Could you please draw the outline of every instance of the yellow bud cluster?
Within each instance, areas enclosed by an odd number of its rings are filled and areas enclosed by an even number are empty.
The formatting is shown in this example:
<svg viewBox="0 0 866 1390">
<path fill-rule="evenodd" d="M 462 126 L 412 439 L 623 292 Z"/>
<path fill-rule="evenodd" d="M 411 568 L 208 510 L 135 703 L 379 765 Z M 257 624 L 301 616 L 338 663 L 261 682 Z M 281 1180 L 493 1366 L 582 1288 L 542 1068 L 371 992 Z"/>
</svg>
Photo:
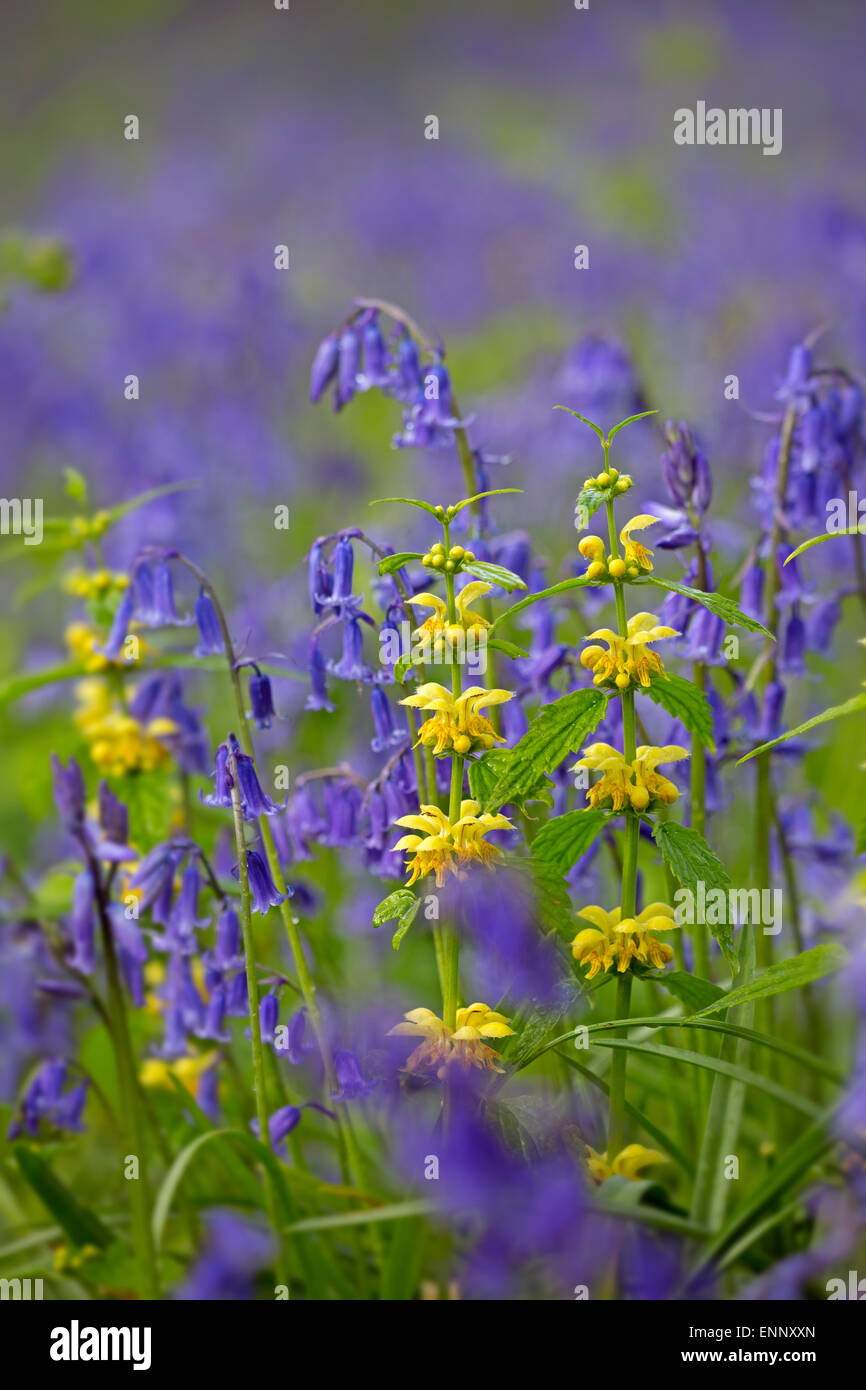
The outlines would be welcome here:
<svg viewBox="0 0 866 1390">
<path fill-rule="evenodd" d="M 472 563 L 476 558 L 474 552 L 459 545 L 453 546 L 446 552 L 443 542 L 436 542 L 430 550 L 422 556 L 422 564 L 439 572 L 454 574 L 458 573 L 464 565 Z"/>
<path fill-rule="evenodd" d="M 127 588 L 129 580 L 125 572 L 112 572 L 106 569 L 96 571 L 90 572 L 82 570 L 76 570 L 67 575 L 64 580 L 64 587 L 67 592 L 82 599 L 98 599 L 104 597 L 114 590 L 121 591 Z"/>
<path fill-rule="evenodd" d="M 641 572 L 637 565 L 628 563 L 620 557 L 606 554 L 602 540 L 596 536 L 587 536 L 579 544 L 579 552 L 590 562 L 585 573 L 588 578 L 597 582 L 606 582 L 611 580 L 628 581 L 636 579 Z"/>
</svg>

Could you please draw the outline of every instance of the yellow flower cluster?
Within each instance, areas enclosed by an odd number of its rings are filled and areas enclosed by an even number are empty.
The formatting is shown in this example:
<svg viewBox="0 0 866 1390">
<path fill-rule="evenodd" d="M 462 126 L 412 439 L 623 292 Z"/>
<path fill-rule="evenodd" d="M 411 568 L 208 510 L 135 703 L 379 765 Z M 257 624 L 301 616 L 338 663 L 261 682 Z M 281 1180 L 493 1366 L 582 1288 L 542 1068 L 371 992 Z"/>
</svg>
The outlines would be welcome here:
<svg viewBox="0 0 866 1390">
<path fill-rule="evenodd" d="M 479 710 L 487 706 L 503 703 L 513 698 L 513 693 L 502 689 L 486 690 L 475 685 L 456 697 L 442 685 L 432 682 L 419 687 L 415 693 L 400 701 L 402 705 L 420 709 L 433 715 L 421 725 L 418 741 L 433 750 L 437 756 L 452 751 L 460 756 L 476 749 L 485 750 L 504 740 L 497 734 L 489 720 L 480 714 Z"/>
<path fill-rule="evenodd" d="M 91 572 L 77 568 L 64 578 L 64 587 L 68 593 L 83 599 L 103 598 L 112 591 L 122 591 L 128 587 L 129 578 L 125 572 L 112 572 L 106 569 Z"/>
<path fill-rule="evenodd" d="M 449 624 L 447 603 L 441 598 L 431 593 L 420 593 L 407 601 L 414 606 L 432 609 L 431 615 L 416 630 L 414 635 L 425 634 L 431 636 L 442 634 L 457 642 L 460 635 L 471 631 L 484 632 L 490 625 L 489 621 L 470 608 L 471 604 L 488 593 L 492 586 L 482 581 L 474 581 L 466 585 L 455 597 L 455 604 L 458 620 L 456 624 Z"/>
<path fill-rule="evenodd" d="M 607 1155 L 600 1155 L 587 1144 L 587 1166 L 593 1178 L 600 1184 L 613 1175 L 621 1175 L 633 1181 L 640 1181 L 642 1168 L 669 1161 L 658 1151 L 638 1144 L 630 1144 L 618 1153 L 612 1160 L 608 1160 Z"/>
<path fill-rule="evenodd" d="M 655 652 L 648 650 L 648 644 L 664 639 L 680 635 L 675 629 L 659 624 L 655 615 L 648 612 L 641 612 L 628 619 L 626 639 L 610 629 L 599 629 L 589 635 L 589 640 L 600 639 L 607 643 L 607 650 L 600 646 L 586 647 L 580 658 L 582 666 L 593 671 L 593 683 L 598 686 L 615 685 L 617 689 L 624 690 L 635 684 L 648 688 L 654 673 L 667 680 L 661 660 Z"/>
<path fill-rule="evenodd" d="M 424 833 L 403 836 L 392 848 L 411 852 L 406 867 L 410 872 L 409 887 L 418 879 L 435 872 L 437 887 L 443 887 L 448 872 L 460 878 L 462 868 L 474 861 L 486 866 L 501 852 L 482 838 L 492 829 L 514 829 L 509 819 L 500 813 L 479 815 L 480 807 L 477 801 L 466 799 L 461 802 L 459 819 L 452 824 L 442 810 L 435 806 L 421 805 L 419 815 L 408 815 L 397 820 L 396 825 Z"/>
<path fill-rule="evenodd" d="M 618 973 L 623 973 L 634 959 L 661 968 L 674 957 L 673 947 L 659 941 L 654 933 L 678 928 L 673 909 L 665 903 L 655 902 L 646 907 L 638 916 L 621 919 L 621 909 L 617 907 L 609 912 L 596 905 L 588 905 L 579 911 L 578 916 L 592 923 L 592 927 L 580 930 L 572 943 L 572 954 L 582 966 L 588 966 L 586 978 L 591 979 L 600 973 L 605 973 L 615 965 Z"/>
<path fill-rule="evenodd" d="M 653 570 L 652 558 L 654 553 L 632 538 L 632 532 L 646 529 L 659 519 L 649 514 L 638 514 L 627 522 L 620 531 L 620 541 L 624 548 L 625 556 L 610 555 L 605 558 L 605 546 L 601 538 L 593 535 L 583 538 L 578 547 L 581 555 L 589 561 L 585 576 L 595 581 L 616 580 L 634 580 Z"/>
<path fill-rule="evenodd" d="M 594 808 L 604 807 L 609 803 L 614 812 L 622 811 L 628 804 L 635 812 L 644 812 L 658 803 L 670 805 L 679 797 L 679 791 L 674 783 L 657 772 L 658 764 L 684 759 L 689 756 L 688 750 L 676 745 L 658 747 L 645 745 L 637 747 L 635 759 L 629 764 L 622 753 L 605 743 L 595 743 L 584 749 L 582 758 L 573 766 L 572 771 L 583 768 L 602 772 L 602 777 L 590 787 L 586 794 L 587 801 Z"/>
<path fill-rule="evenodd" d="M 406 1070 L 413 1072 L 425 1067 L 434 1067 L 440 1080 L 444 1078 L 451 1063 L 500 1071 L 498 1054 L 484 1042 L 485 1038 L 499 1039 L 510 1035 L 514 1032 L 504 1015 L 491 1010 L 485 1003 L 477 1002 L 457 1010 L 455 1029 L 451 1029 L 429 1009 L 419 1008 L 404 1014 L 405 1021 L 390 1030 L 389 1035 L 421 1037 L 422 1041 L 407 1059 Z"/>
<path fill-rule="evenodd" d="M 105 682 L 96 678 L 78 682 L 76 692 L 79 708 L 73 719 L 87 741 L 91 758 L 101 771 L 112 776 L 121 776 L 131 772 L 151 771 L 166 764 L 171 756 L 165 740 L 178 733 L 178 726 L 168 718 L 156 718 L 143 725 L 115 702 Z"/>
</svg>

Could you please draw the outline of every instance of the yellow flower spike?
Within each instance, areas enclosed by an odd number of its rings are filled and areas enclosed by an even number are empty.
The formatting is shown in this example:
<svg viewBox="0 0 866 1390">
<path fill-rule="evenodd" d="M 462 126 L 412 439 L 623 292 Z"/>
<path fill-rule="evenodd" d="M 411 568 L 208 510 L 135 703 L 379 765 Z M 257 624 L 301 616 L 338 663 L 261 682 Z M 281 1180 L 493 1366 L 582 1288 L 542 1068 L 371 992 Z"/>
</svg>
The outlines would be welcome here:
<svg viewBox="0 0 866 1390">
<path fill-rule="evenodd" d="M 477 746 L 487 750 L 497 742 L 504 742 L 487 719 L 478 712 L 483 707 L 502 703 L 513 698 L 513 692 L 500 689 L 488 690 L 475 686 L 456 697 L 441 685 L 429 682 L 399 703 L 431 712 L 433 717 L 420 725 L 418 742 L 432 748 L 437 757 L 450 750 L 462 756 Z"/>
<path fill-rule="evenodd" d="M 614 967 L 620 974 L 628 969 L 633 959 L 661 968 L 674 957 L 673 948 L 657 939 L 653 933 L 677 928 L 673 908 L 664 903 L 653 902 L 636 917 L 622 919 L 619 906 L 609 912 L 597 905 L 587 905 L 578 912 L 579 917 L 593 924 L 577 933 L 572 943 L 572 954 L 579 964 L 587 967 L 587 980 Z"/>
<path fill-rule="evenodd" d="M 419 814 L 402 817 L 395 823 L 403 828 L 425 832 L 424 836 L 412 835 L 402 837 L 391 849 L 409 851 L 411 856 L 406 866 L 410 874 L 409 885 L 431 873 L 435 874 L 437 887 L 443 887 L 448 873 L 461 878 L 463 868 L 472 861 L 487 866 L 501 853 L 496 847 L 486 843 L 483 837 L 491 830 L 515 828 L 503 814 L 479 814 L 479 803 L 469 799 L 462 801 L 460 817 L 453 825 L 438 807 L 422 806 Z"/>
<path fill-rule="evenodd" d="M 449 1029 L 442 1019 L 427 1008 L 418 1008 L 403 1015 L 405 1021 L 389 1030 L 388 1036 L 412 1036 L 421 1038 L 420 1044 L 409 1056 L 405 1065 L 407 1071 L 414 1072 L 427 1067 L 435 1068 L 439 1078 L 444 1079 L 451 1064 L 457 1063 L 465 1067 L 472 1066 L 502 1072 L 497 1052 L 484 1042 L 484 1038 L 504 1038 L 514 1033 L 505 1016 L 490 1009 L 485 1003 L 477 1002 L 457 1010 L 454 1030 Z"/>
<path fill-rule="evenodd" d="M 473 581 L 466 585 L 455 597 L 455 605 L 457 612 L 457 624 L 449 623 L 447 603 L 441 598 L 431 593 L 422 593 L 407 600 L 409 604 L 433 610 L 428 618 L 416 630 L 416 634 L 427 634 L 431 636 L 453 633 L 455 641 L 460 632 L 484 631 L 491 626 L 490 622 L 480 614 L 472 610 L 469 605 L 490 592 L 493 586 L 483 581 Z"/>
<path fill-rule="evenodd" d="M 182 1057 L 168 1061 L 158 1058 L 149 1058 L 142 1062 L 139 1072 L 139 1077 L 143 1086 L 153 1088 L 172 1089 L 171 1077 L 174 1076 L 189 1093 L 194 1095 L 199 1079 L 218 1059 L 219 1054 L 215 1049 L 208 1052 Z"/>
<path fill-rule="evenodd" d="M 662 662 L 656 653 L 647 650 L 648 644 L 666 638 L 680 635 L 676 630 L 659 624 L 653 613 L 642 612 L 628 620 L 627 637 L 623 637 L 609 628 L 599 629 L 589 635 L 588 640 L 600 639 L 607 643 L 608 650 L 594 646 L 585 649 L 581 656 L 581 663 L 593 671 L 594 685 L 615 684 L 618 689 L 623 690 L 636 683 L 644 687 L 650 686 L 653 673 L 666 679 Z"/>
<path fill-rule="evenodd" d="M 648 514 L 639 514 L 626 523 L 620 532 L 620 542 L 624 545 L 626 561 L 636 564 L 646 571 L 653 571 L 652 559 L 654 552 L 645 548 L 642 544 L 632 539 L 631 532 L 646 529 L 658 522 L 659 518 Z"/>
<path fill-rule="evenodd" d="M 600 1155 L 588 1145 L 586 1162 L 592 1178 L 600 1184 L 610 1177 L 616 1175 L 623 1176 L 633 1181 L 640 1181 L 642 1170 L 647 1167 L 668 1162 L 667 1158 L 657 1150 L 648 1148 L 639 1144 L 630 1144 L 620 1151 L 611 1161 L 606 1154 Z"/>
<path fill-rule="evenodd" d="M 481 580 L 468 583 L 455 597 L 455 605 L 463 628 L 467 631 L 475 629 L 485 630 L 491 626 L 490 622 L 481 615 L 471 610 L 469 605 L 490 592 L 493 586 Z"/>
<path fill-rule="evenodd" d="M 628 803 L 636 812 L 643 812 L 653 803 L 672 804 L 679 797 L 679 790 L 674 783 L 655 771 L 659 764 L 689 757 L 688 751 L 676 745 L 638 747 L 633 763 L 627 763 L 622 753 L 607 744 L 600 743 L 587 746 L 583 751 L 583 756 L 573 765 L 572 770 L 584 768 L 602 772 L 603 776 L 586 791 L 586 798 L 591 807 L 598 808 L 610 801 L 613 811 L 622 811 Z"/>
</svg>

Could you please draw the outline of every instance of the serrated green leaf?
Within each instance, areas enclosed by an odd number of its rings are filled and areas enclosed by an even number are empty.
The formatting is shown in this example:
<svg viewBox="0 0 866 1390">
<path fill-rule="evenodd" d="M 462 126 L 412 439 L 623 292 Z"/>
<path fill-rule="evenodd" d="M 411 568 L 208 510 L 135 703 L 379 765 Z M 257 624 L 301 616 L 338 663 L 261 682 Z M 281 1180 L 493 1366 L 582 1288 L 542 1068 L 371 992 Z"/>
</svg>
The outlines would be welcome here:
<svg viewBox="0 0 866 1390">
<path fill-rule="evenodd" d="M 673 821 L 657 822 L 652 832 L 659 847 L 664 862 L 680 884 L 694 895 L 698 894 L 698 884 L 702 883 L 707 894 L 716 889 L 726 891 L 730 883 L 728 872 L 704 838 L 695 830 Z M 717 939 L 727 962 L 735 972 L 737 966 L 736 957 L 733 947 L 733 925 L 729 922 L 709 926 Z"/>
<path fill-rule="evenodd" d="M 652 574 L 637 582 L 631 587 L 638 588 L 644 585 L 650 585 L 674 592 L 701 604 L 727 624 L 743 627 L 748 631 L 762 633 L 765 637 L 775 640 L 773 634 L 759 622 L 742 612 L 732 600 L 717 593 L 711 593 Z"/>
<path fill-rule="evenodd" d="M 692 1013 L 714 1004 L 717 999 L 724 997 L 724 991 L 718 986 L 688 972 L 676 970 L 670 971 L 659 970 L 646 973 L 644 977 L 655 981 L 686 1006 Z"/>
<path fill-rule="evenodd" d="M 507 803 L 522 800 L 538 782 L 540 777 L 553 771 L 569 753 L 578 751 L 585 738 L 595 729 L 602 718 L 606 707 L 606 697 L 597 690 L 582 689 L 570 693 L 542 709 L 530 725 L 528 730 L 511 751 L 508 765 L 488 800 L 488 810 Z"/>
<path fill-rule="evenodd" d="M 747 1002 L 770 997 L 808 984 L 840 969 L 846 964 L 848 957 L 843 948 L 836 943 L 823 943 L 788 959 L 776 963 L 756 975 L 746 984 L 731 990 L 696 1012 L 695 1017 L 702 1017 Z"/>
<path fill-rule="evenodd" d="M 549 821 L 541 827 L 532 844 L 533 856 L 551 864 L 562 874 L 566 874 L 590 847 L 604 826 L 606 818 L 603 812 L 591 808 L 569 811 Z"/>
<path fill-rule="evenodd" d="M 526 589 L 526 585 L 520 577 L 504 567 L 484 561 L 476 560 L 468 563 L 462 562 L 460 571 L 471 574 L 477 578 L 511 592 L 515 589 Z"/>
<path fill-rule="evenodd" d="M 421 552 L 400 552 L 393 555 L 388 556 L 381 560 L 378 565 L 379 573 L 383 575 L 390 574 L 399 569 L 409 562 L 422 558 Z"/>
<path fill-rule="evenodd" d="M 696 736 L 710 753 L 715 753 L 713 712 L 705 693 L 692 682 L 674 673 L 667 673 L 667 678 L 655 674 L 649 687 L 641 687 L 642 692 L 681 722 L 688 731 Z"/>
<path fill-rule="evenodd" d="M 829 708 L 793 729 L 755 748 L 738 760 L 737 766 L 785 741 L 803 734 L 818 726 L 853 713 L 857 713 L 866 709 L 866 692 L 853 697 L 841 705 Z"/>
<path fill-rule="evenodd" d="M 603 489 L 590 485 L 582 488 L 578 495 L 575 507 L 575 513 L 580 524 L 579 529 L 586 529 L 591 519 L 599 509 L 618 495 L 613 485 L 607 488 Z"/>
<path fill-rule="evenodd" d="M 372 920 L 373 927 L 378 927 L 393 919 L 399 919 L 407 912 L 417 907 L 419 901 L 411 890 L 405 887 L 401 887 L 390 894 L 378 904 L 373 913 Z"/>
</svg>

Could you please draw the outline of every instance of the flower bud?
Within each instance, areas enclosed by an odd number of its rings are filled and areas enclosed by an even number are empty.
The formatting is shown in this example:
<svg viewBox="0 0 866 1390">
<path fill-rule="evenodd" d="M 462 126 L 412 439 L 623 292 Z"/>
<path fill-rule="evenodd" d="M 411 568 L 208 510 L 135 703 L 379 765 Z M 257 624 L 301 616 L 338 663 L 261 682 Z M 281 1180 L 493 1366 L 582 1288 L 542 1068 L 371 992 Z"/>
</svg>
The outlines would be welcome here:
<svg viewBox="0 0 866 1390">
<path fill-rule="evenodd" d="M 613 579 L 620 579 L 626 574 L 626 562 L 621 558 L 615 558 L 610 561 L 608 567 L 608 572 Z"/>
<path fill-rule="evenodd" d="M 581 555 L 585 558 L 600 559 L 604 553 L 604 545 L 600 537 L 592 535 L 584 538 L 580 541 L 578 548 Z"/>
</svg>

